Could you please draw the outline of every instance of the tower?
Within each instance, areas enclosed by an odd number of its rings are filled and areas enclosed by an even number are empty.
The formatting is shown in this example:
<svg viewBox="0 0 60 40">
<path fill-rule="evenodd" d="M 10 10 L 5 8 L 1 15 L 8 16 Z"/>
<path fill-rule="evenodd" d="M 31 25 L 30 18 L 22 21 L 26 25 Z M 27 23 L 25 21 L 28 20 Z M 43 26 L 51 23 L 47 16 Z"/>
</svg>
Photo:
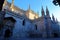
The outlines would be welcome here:
<svg viewBox="0 0 60 40">
<path fill-rule="evenodd" d="M 46 5 L 46 16 L 50 17 L 48 8 L 47 7 Z"/>
<path fill-rule="evenodd" d="M 48 8 L 46 5 L 46 29 L 47 37 L 52 37 L 52 28 L 51 25 L 52 27 L 51 23 L 51 19 Z"/>
<path fill-rule="evenodd" d="M 55 23 L 55 18 L 53 14 L 52 15 L 52 19 Z"/>
<path fill-rule="evenodd" d="M 14 0 L 12 0 L 11 7 L 10 7 L 13 12 L 14 10 L 13 11 L 14 4 Z"/>
<path fill-rule="evenodd" d="M 26 16 L 29 18 L 30 9 L 30 5 L 29 3 L 28 8 L 26 12 Z"/>
<path fill-rule="evenodd" d="M 45 16 L 45 11 L 44 13 L 43 5 L 41 11 L 42 16 Z"/>
</svg>

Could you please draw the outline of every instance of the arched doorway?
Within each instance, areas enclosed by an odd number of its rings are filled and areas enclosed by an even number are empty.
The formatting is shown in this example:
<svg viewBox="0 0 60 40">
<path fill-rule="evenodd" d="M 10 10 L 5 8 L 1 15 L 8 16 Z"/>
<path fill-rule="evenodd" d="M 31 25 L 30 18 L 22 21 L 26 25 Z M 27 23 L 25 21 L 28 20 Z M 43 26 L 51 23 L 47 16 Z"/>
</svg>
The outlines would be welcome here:
<svg viewBox="0 0 60 40">
<path fill-rule="evenodd" d="M 7 38 L 11 36 L 11 32 L 10 29 L 7 29 L 4 34 L 4 37 Z"/>
<path fill-rule="evenodd" d="M 58 34 L 57 33 L 53 33 L 54 37 L 58 37 Z"/>
</svg>

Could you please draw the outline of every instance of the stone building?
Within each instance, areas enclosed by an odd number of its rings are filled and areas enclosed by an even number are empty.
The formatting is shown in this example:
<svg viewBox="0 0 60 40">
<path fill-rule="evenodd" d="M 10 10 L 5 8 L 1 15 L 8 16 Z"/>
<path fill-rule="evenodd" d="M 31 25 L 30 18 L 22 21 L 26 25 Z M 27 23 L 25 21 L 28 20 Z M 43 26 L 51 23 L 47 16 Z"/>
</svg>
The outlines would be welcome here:
<svg viewBox="0 0 60 40">
<path fill-rule="evenodd" d="M 7 9 L 12 11 L 16 13 L 21 15 L 26 15 L 27 17 L 28 18 L 32 20 L 39 17 L 38 15 L 39 14 L 30 9 L 30 4 L 28 10 L 26 10 L 26 11 L 14 5 L 14 0 L 12 0 L 12 3 L 10 3 L 6 0 L 5 1 L 3 5 L 3 9 Z M 32 14 L 32 19 L 31 17 Z M 26 13 L 27 14 L 25 14 L 25 13 Z"/>
<path fill-rule="evenodd" d="M 26 10 L 21 9 L 14 5 L 14 0 L 12 0 L 12 3 L 7 2 L 7 0 L 5 0 L 3 7 L 3 9 L 1 10 L 7 9 L 4 11 L 5 13 L 4 15 L 2 11 L 2 14 L 5 16 L 1 16 L 3 19 L 4 20 L 0 19 L 3 23 L 3 25 L 4 25 L 2 30 L 4 30 L 0 33 L 5 33 L 5 32 L 8 28 L 12 33 L 13 31 L 12 35 L 13 33 L 12 37 L 14 37 L 15 39 L 15 37 L 19 38 L 24 37 L 40 37 L 44 38 L 49 37 L 53 37 L 58 36 L 56 37 L 60 36 L 59 32 L 60 33 L 59 27 L 60 27 L 58 23 L 58 20 L 55 20 L 54 14 L 53 16 L 52 14 L 52 19 L 51 19 L 48 8 L 46 6 L 46 14 L 45 16 L 45 12 L 42 6 L 41 11 L 41 15 L 39 18 L 39 13 L 37 13 L 32 10 L 31 9 L 29 4 L 29 8 Z M 0 14 L 1 14 L 1 13 L 0 12 Z M 55 34 L 56 34 L 56 35 L 55 36 Z M 4 35 L 3 34 L 3 36 L 4 36 Z"/>
</svg>

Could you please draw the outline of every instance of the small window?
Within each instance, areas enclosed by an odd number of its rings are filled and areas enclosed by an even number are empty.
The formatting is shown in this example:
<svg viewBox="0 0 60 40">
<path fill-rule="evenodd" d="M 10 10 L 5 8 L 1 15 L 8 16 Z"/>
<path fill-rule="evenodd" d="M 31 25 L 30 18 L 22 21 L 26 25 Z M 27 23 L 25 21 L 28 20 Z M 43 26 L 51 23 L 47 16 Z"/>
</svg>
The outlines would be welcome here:
<svg viewBox="0 0 60 40">
<path fill-rule="evenodd" d="M 35 25 L 35 29 L 37 30 L 37 25 Z"/>
<path fill-rule="evenodd" d="M 24 19 L 22 25 L 25 25 L 25 21 Z"/>
</svg>

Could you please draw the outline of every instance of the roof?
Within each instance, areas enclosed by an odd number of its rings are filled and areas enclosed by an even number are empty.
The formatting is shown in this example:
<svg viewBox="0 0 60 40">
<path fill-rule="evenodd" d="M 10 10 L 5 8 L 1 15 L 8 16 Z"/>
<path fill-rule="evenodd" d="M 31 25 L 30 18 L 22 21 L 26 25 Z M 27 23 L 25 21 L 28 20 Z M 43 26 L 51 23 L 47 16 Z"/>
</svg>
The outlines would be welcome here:
<svg viewBox="0 0 60 40">
<path fill-rule="evenodd" d="M 29 11 L 28 12 L 32 12 L 31 13 L 36 15 L 37 17 L 38 15 L 38 14 L 32 10 L 31 9 L 29 10 L 29 9 L 25 12 Z"/>
<path fill-rule="evenodd" d="M 21 11 L 21 12 L 25 12 L 25 10 L 21 9 L 18 7 L 14 5 L 14 10 Z M 12 4 L 7 1 L 7 4 L 10 8 L 11 5 Z"/>
</svg>

